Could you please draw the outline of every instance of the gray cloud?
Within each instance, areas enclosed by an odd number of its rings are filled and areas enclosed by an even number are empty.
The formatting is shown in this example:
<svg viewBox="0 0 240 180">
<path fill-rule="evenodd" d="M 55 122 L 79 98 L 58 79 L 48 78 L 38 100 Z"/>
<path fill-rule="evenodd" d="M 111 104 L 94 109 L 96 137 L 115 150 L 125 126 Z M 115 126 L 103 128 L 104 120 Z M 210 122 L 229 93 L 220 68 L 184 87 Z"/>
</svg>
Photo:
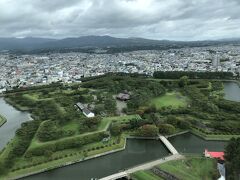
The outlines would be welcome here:
<svg viewBox="0 0 240 180">
<path fill-rule="evenodd" d="M 156 39 L 194 40 L 213 39 L 235 37 L 240 37 L 240 4 L 239 0 L 0 0 L 0 37 L 10 37 L 15 36 L 20 37 L 27 36 L 50 37 L 60 38 L 87 35 L 110 35 L 120 37 L 142 37 Z"/>
</svg>

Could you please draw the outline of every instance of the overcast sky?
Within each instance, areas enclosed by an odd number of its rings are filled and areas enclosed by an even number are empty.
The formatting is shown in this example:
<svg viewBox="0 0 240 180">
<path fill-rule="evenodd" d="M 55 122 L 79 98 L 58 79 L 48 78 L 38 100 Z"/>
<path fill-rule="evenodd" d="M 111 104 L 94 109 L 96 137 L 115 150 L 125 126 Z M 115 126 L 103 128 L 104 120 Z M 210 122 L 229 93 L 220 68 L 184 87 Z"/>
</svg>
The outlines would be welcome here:
<svg viewBox="0 0 240 180">
<path fill-rule="evenodd" d="M 26 37 L 26 36 L 59 38 L 70 37 L 74 37 L 86 35 L 109 35 L 117 37 L 141 37 L 155 39 L 186 40 L 195 40 L 216 39 L 236 37 L 240 37 L 240 0 L 0 0 L 0 37 Z"/>
</svg>

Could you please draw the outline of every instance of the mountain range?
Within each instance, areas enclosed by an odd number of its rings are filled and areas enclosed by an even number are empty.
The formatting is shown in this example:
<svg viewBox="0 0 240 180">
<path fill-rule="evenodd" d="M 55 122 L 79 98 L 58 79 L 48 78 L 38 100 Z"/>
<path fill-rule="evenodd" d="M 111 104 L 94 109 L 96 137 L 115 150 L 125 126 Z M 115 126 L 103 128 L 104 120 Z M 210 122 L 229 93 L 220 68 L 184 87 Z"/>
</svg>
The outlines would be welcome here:
<svg viewBox="0 0 240 180">
<path fill-rule="evenodd" d="M 179 45 L 186 46 L 196 44 L 200 46 L 215 44 L 222 43 L 220 44 L 233 43 L 239 43 L 240 39 L 224 39 L 217 41 L 192 41 L 188 42 L 180 41 L 156 40 L 145 39 L 141 38 L 117 38 L 109 36 L 81 36 L 83 37 L 71 38 L 58 39 L 42 38 L 29 37 L 23 38 L 0 38 L 0 50 L 16 50 L 27 51 L 43 49 L 63 49 L 86 48 L 100 48 L 133 47 L 159 46 Z"/>
</svg>

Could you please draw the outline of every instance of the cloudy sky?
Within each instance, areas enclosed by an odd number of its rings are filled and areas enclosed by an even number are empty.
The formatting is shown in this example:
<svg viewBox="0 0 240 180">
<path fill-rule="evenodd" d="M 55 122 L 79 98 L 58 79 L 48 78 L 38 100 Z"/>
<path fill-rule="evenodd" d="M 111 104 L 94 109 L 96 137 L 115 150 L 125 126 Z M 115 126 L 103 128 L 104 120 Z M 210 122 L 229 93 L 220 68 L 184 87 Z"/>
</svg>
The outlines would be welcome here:
<svg viewBox="0 0 240 180">
<path fill-rule="evenodd" d="M 141 37 L 155 39 L 186 40 L 193 40 L 216 39 L 236 37 L 240 37 L 240 0 L 0 0 L 0 37 L 26 37 L 26 36 L 59 38 L 70 37 L 74 37 L 86 35 L 109 35 L 117 37 Z"/>
</svg>

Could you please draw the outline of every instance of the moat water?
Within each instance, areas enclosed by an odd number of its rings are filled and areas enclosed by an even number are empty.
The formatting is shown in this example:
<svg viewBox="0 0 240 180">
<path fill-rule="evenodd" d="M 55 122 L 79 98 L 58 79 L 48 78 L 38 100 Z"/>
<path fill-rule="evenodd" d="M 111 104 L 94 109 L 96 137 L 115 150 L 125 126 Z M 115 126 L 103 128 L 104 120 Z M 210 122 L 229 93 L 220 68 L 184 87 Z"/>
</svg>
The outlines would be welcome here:
<svg viewBox="0 0 240 180">
<path fill-rule="evenodd" d="M 90 160 L 65 167 L 53 170 L 43 173 L 27 177 L 26 180 L 48 180 L 53 179 L 64 180 L 68 178 L 72 180 L 89 180 L 92 178 L 101 178 L 118 172 L 125 169 L 144 163 L 161 158 L 168 155 L 169 153 L 168 151 L 160 141 L 154 140 L 143 140 L 129 139 L 125 150 Z M 175 137 L 169 138 L 170 142 L 175 146 L 178 151 L 182 153 L 193 153 L 202 154 L 205 148 L 214 151 L 223 151 L 225 146 L 227 145 L 227 142 L 221 141 L 206 141 L 190 133 L 185 134 L 181 135 Z"/>
<path fill-rule="evenodd" d="M 0 98 L 0 114 L 7 118 L 7 122 L 1 127 L 0 128 L 0 150 L 2 150 L 6 145 L 14 136 L 17 129 L 20 128 L 22 123 L 31 119 L 30 116 L 30 114 L 26 112 L 22 112 L 17 110 L 10 105 L 5 102 L 3 98 Z"/>
<path fill-rule="evenodd" d="M 234 101 L 240 102 L 240 88 L 239 84 L 231 82 L 226 82 L 225 81 L 224 86 L 225 99 L 229 100 Z"/>
</svg>

